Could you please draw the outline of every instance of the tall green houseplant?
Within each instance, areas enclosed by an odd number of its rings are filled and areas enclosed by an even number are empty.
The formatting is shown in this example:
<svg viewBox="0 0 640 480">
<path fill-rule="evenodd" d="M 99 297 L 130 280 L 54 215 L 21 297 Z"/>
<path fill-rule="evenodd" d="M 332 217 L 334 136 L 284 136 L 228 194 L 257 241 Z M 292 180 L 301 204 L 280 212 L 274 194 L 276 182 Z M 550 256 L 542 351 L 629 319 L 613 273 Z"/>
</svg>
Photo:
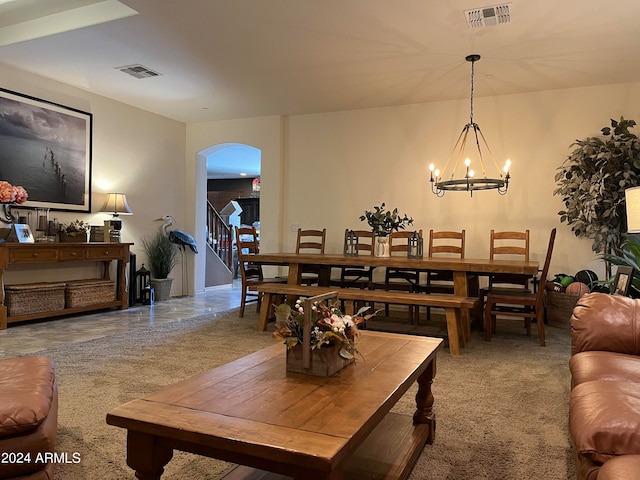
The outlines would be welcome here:
<svg viewBox="0 0 640 480">
<path fill-rule="evenodd" d="M 620 254 L 623 241 L 622 234 L 626 229 L 625 196 L 623 191 L 640 184 L 640 142 L 637 136 L 628 130 L 636 125 L 635 120 L 628 120 L 621 117 L 619 121 L 611 119 L 611 127 L 601 128 L 602 136 L 587 137 L 572 144 L 575 148 L 559 168 L 555 178 L 557 185 L 554 195 L 560 195 L 566 209 L 559 212 L 561 222 L 565 222 L 570 225 L 575 235 L 593 240 L 592 249 L 595 253 Z"/>
<path fill-rule="evenodd" d="M 177 257 L 178 249 L 176 245 L 170 241 L 169 237 L 161 231 L 157 231 L 155 236 L 143 238 L 142 241 L 148 261 L 148 265 L 152 278 L 159 279 L 167 279 L 177 262 Z"/>
</svg>

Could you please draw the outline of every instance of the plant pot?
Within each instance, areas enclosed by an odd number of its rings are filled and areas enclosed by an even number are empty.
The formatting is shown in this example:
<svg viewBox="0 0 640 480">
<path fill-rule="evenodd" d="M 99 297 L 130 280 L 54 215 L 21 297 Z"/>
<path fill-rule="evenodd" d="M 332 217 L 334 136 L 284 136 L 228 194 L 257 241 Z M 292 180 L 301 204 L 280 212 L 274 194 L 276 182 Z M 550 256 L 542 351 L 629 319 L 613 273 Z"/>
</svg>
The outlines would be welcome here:
<svg viewBox="0 0 640 480">
<path fill-rule="evenodd" d="M 151 287 L 154 288 L 154 301 L 161 301 L 166 300 L 170 298 L 171 289 L 173 278 L 159 279 L 155 279 L 151 278 L 150 281 Z"/>
<path fill-rule="evenodd" d="M 70 242 L 70 243 L 77 242 L 88 242 L 88 233 L 81 232 L 74 235 L 68 234 L 64 232 L 60 232 L 60 242 L 65 242 L 63 243 Z"/>
<path fill-rule="evenodd" d="M 286 372 L 303 373 L 311 375 L 328 377 L 333 375 L 347 366 L 353 363 L 353 359 L 346 359 L 341 357 L 339 353 L 341 346 L 337 346 L 323 347 L 311 350 L 311 362 L 309 370 L 304 368 L 302 359 L 303 355 L 303 346 L 299 344 L 288 350 L 287 349 L 286 362 Z"/>
<path fill-rule="evenodd" d="M 376 241 L 374 253 L 376 257 L 389 257 L 390 255 L 389 237 L 387 236 L 383 237 L 381 236 L 376 237 Z"/>
</svg>

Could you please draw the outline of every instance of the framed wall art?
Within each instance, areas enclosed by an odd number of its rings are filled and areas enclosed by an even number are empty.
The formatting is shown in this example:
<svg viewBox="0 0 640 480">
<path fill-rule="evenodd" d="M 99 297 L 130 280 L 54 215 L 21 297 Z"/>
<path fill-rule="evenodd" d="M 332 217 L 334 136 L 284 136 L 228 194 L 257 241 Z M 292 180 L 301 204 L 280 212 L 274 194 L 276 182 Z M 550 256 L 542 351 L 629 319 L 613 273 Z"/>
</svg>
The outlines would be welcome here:
<svg viewBox="0 0 640 480">
<path fill-rule="evenodd" d="M 82 111 L 0 88 L 0 179 L 15 185 L 22 185 L 28 191 L 28 200 L 20 206 L 84 212 L 91 212 L 92 113 Z"/>
</svg>

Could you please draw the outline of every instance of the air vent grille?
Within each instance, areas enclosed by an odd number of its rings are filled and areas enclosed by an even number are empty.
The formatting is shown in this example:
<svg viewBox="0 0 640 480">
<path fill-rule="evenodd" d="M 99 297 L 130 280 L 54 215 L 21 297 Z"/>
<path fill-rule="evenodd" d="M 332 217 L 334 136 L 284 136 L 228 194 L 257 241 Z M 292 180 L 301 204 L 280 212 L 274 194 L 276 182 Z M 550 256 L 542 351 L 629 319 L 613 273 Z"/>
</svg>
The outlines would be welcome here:
<svg viewBox="0 0 640 480">
<path fill-rule="evenodd" d="M 468 26 L 472 29 L 489 27 L 509 23 L 511 19 L 511 3 L 484 7 L 464 11 Z"/>
<path fill-rule="evenodd" d="M 127 74 L 139 79 L 149 78 L 159 76 L 161 76 L 161 74 L 150 69 L 144 66 L 139 64 L 134 64 L 136 65 L 131 65 L 116 67 L 120 71 Z"/>
</svg>

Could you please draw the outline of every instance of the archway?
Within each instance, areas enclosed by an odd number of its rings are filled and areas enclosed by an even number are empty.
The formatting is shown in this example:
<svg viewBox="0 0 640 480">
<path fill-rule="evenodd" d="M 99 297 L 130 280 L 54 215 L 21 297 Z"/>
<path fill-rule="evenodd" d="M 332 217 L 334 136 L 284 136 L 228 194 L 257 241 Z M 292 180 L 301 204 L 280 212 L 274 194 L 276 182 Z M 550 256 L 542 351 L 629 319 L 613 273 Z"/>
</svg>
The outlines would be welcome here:
<svg viewBox="0 0 640 480">
<path fill-rule="evenodd" d="M 199 151 L 198 156 L 204 158 L 206 169 L 206 202 L 206 220 L 205 233 L 207 240 L 207 251 L 204 257 L 205 288 L 231 283 L 237 272 L 233 252 L 233 226 L 243 224 L 260 226 L 260 209 L 259 182 L 261 170 L 261 150 L 252 146 L 238 143 L 221 143 Z M 226 228 L 226 224 L 231 227 L 230 233 Z"/>
</svg>

